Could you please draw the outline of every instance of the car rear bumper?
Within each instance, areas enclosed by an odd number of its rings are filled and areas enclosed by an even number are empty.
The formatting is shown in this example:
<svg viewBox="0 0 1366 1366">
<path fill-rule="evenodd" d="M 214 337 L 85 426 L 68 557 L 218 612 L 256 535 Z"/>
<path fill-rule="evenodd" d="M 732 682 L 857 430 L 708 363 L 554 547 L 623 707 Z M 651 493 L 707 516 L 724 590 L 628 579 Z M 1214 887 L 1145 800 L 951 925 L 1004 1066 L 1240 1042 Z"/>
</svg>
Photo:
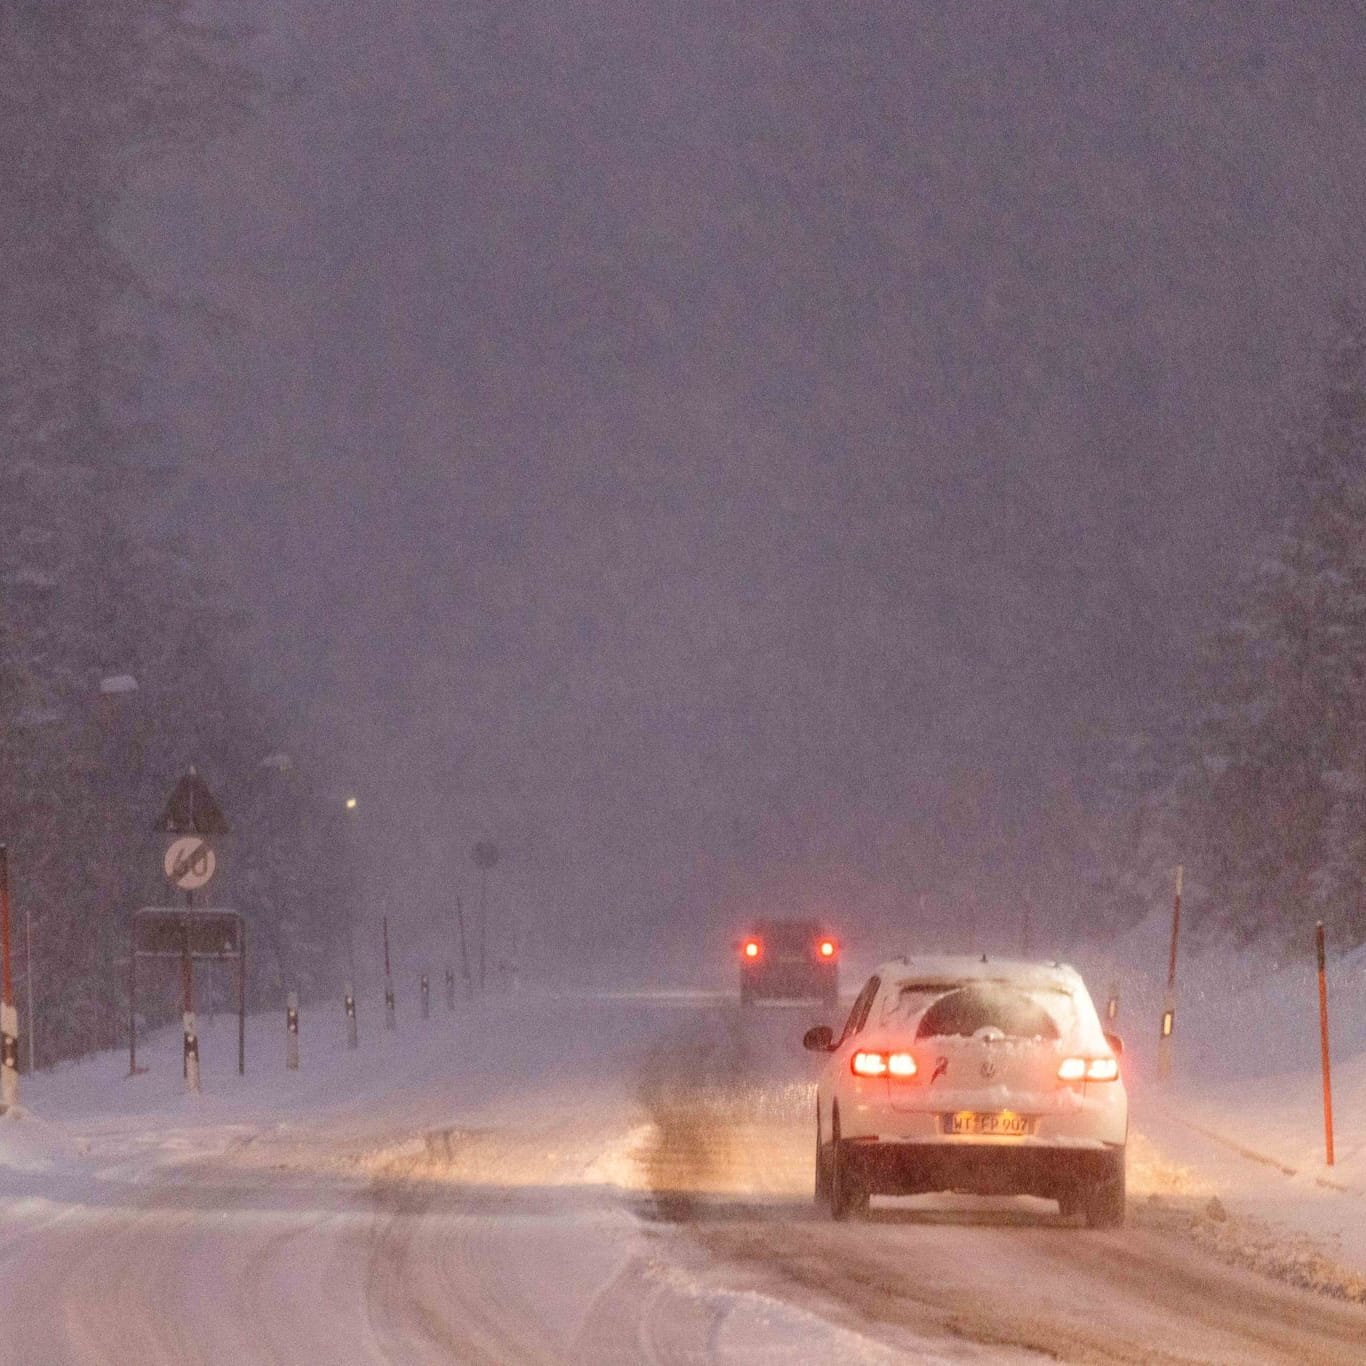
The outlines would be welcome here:
<svg viewBox="0 0 1366 1366">
<path fill-rule="evenodd" d="M 957 1089 L 932 1096 L 915 1084 L 898 1093 L 884 1080 L 852 1077 L 840 1102 L 843 1134 L 851 1139 L 952 1146 L 979 1143 L 989 1145 L 1097 1148 L 1124 1144 L 1128 1135 L 1128 1098 L 1122 1083 L 1104 1083 L 1076 1086 L 1056 1086 L 1050 1090 Z M 1014 1138 L 963 1135 L 950 1138 L 944 1133 L 947 1115 L 963 1111 L 988 1114 L 1010 1112 L 1031 1118 L 1030 1135 Z"/>
<path fill-rule="evenodd" d="M 950 1191 L 984 1195 L 1032 1195 L 1056 1200 L 1077 1190 L 1111 1178 L 1124 1159 L 1124 1144 L 1097 1144 L 1086 1147 L 1036 1144 L 1009 1145 L 1001 1142 L 890 1142 L 847 1140 L 841 1146 L 852 1177 L 874 1194 L 897 1195 Z"/>
</svg>

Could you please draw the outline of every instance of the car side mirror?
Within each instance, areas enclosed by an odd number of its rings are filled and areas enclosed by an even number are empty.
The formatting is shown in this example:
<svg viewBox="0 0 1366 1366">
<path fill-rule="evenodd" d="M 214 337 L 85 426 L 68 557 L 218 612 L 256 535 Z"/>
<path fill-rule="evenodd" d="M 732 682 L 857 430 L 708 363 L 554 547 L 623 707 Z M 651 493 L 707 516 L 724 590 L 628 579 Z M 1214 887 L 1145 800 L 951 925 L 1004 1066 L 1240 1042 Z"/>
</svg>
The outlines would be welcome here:
<svg viewBox="0 0 1366 1366">
<path fill-rule="evenodd" d="M 833 1032 L 830 1026 L 820 1025 L 808 1029 L 803 1037 L 803 1047 L 810 1051 L 831 1051 L 833 1047 Z"/>
<path fill-rule="evenodd" d="M 1111 1033 L 1105 1033 L 1104 1038 L 1114 1054 L 1117 1058 L 1123 1055 L 1124 1049 L 1123 1039 L 1119 1035 Z"/>
</svg>

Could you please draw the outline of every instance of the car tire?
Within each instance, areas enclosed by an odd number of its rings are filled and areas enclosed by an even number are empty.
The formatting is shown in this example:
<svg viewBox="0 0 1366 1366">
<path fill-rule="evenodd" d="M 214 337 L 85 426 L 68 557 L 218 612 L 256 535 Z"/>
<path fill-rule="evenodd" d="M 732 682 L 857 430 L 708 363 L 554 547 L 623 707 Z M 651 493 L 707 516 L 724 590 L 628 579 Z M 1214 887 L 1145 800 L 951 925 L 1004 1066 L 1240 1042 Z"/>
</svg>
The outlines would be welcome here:
<svg viewBox="0 0 1366 1366">
<path fill-rule="evenodd" d="M 822 1141 L 819 1102 L 816 1109 L 815 1179 L 814 1188 L 814 1200 L 819 1205 L 828 1205 L 830 1198 L 830 1164 Z"/>
<path fill-rule="evenodd" d="M 1124 1223 L 1126 1210 L 1126 1169 L 1124 1148 L 1110 1154 L 1109 1171 L 1083 1192 L 1082 1201 L 1087 1226 L 1091 1228 L 1108 1228 L 1119 1227 Z"/>
<path fill-rule="evenodd" d="M 829 1170 L 829 1206 L 832 1219 L 843 1220 L 865 1214 L 869 1207 L 869 1192 L 854 1169 L 850 1159 L 849 1146 L 840 1136 L 838 1109 L 832 1113 L 832 1137 Z"/>
<path fill-rule="evenodd" d="M 1082 1202 L 1080 1194 L 1074 1189 L 1056 1197 L 1060 1215 L 1063 1219 L 1073 1219 L 1081 1212 Z"/>
</svg>

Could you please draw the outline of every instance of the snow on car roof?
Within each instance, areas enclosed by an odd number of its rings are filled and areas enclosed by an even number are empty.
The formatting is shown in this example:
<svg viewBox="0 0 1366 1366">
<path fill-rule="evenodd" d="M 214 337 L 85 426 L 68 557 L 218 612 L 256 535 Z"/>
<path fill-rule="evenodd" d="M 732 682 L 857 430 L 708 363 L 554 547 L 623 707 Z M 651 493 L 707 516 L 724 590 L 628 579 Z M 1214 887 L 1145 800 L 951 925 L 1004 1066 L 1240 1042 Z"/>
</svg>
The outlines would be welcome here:
<svg viewBox="0 0 1366 1366">
<path fill-rule="evenodd" d="M 885 980 L 894 979 L 907 984 L 915 982 L 951 983 L 971 981 L 993 981 L 1025 988 L 1051 988 L 1072 991 L 1083 984 L 1080 975 L 1070 965 L 1046 961 L 1029 961 L 966 955 L 926 955 L 889 960 L 878 969 L 878 975 Z"/>
</svg>

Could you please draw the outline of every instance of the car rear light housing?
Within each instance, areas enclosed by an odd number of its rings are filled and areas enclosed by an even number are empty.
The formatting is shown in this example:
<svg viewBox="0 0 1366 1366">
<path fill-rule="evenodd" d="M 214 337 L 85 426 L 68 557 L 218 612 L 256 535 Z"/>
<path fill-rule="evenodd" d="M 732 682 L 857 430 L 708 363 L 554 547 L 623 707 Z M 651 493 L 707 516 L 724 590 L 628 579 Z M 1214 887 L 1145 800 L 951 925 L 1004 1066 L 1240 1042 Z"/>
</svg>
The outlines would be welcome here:
<svg viewBox="0 0 1366 1366">
<path fill-rule="evenodd" d="M 1114 1057 L 1099 1057 L 1093 1058 L 1069 1057 L 1063 1059 L 1058 1069 L 1058 1078 L 1065 1082 L 1104 1082 L 1117 1080 L 1119 1076 L 1119 1063 Z"/>
<path fill-rule="evenodd" d="M 888 1078 L 900 1081 L 908 1080 L 915 1077 L 918 1071 L 914 1058 L 909 1052 L 899 1051 L 889 1052 L 866 1050 L 856 1050 L 851 1059 L 851 1069 L 855 1075 L 867 1078 Z"/>
</svg>

